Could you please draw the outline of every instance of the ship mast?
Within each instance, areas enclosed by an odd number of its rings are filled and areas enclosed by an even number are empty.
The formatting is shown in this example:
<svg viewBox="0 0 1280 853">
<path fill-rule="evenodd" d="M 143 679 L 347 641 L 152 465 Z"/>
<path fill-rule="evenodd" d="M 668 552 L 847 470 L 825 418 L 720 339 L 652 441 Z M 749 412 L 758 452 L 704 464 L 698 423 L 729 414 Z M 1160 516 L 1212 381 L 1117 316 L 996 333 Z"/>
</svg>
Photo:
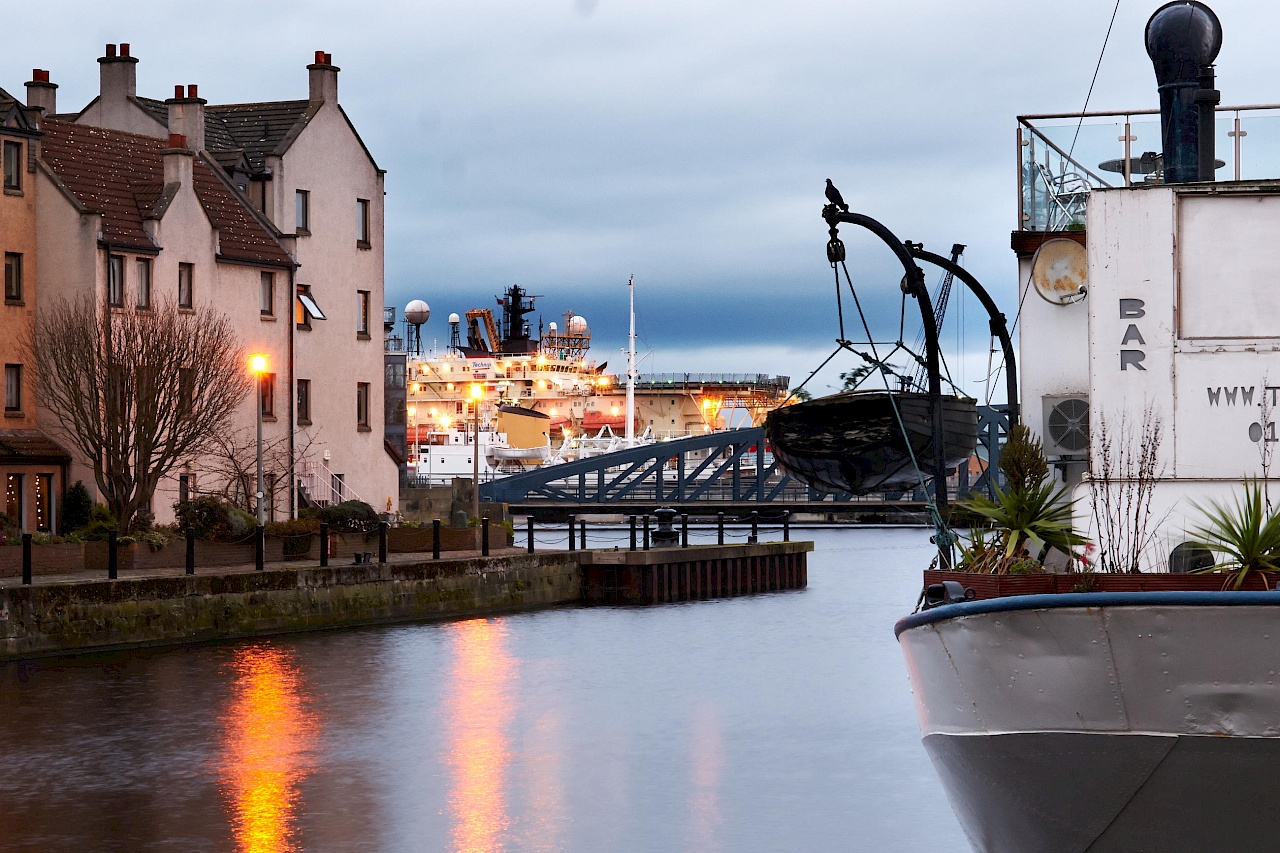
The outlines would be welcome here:
<svg viewBox="0 0 1280 853">
<path fill-rule="evenodd" d="M 625 437 L 628 447 L 633 444 L 635 436 L 635 401 L 634 396 L 636 375 L 635 366 L 636 343 L 634 301 L 634 276 L 630 276 L 628 282 L 630 311 L 629 342 L 627 372 L 626 416 L 625 431 Z"/>
</svg>

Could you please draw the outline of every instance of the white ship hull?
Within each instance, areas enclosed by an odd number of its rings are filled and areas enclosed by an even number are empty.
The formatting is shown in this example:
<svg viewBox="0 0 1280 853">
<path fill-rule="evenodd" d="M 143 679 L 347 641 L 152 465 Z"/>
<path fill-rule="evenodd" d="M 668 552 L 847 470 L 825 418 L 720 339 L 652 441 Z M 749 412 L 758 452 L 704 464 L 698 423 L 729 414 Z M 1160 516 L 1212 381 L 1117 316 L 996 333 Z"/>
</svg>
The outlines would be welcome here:
<svg viewBox="0 0 1280 853">
<path fill-rule="evenodd" d="M 924 743 L 972 846 L 983 853 L 1042 851 L 1270 851 L 1280 848 L 1280 813 L 1270 798 L 1280 779 L 1280 592 L 1103 593 L 1020 596 L 940 607 L 902 619 L 897 629 L 911 680 Z"/>
</svg>

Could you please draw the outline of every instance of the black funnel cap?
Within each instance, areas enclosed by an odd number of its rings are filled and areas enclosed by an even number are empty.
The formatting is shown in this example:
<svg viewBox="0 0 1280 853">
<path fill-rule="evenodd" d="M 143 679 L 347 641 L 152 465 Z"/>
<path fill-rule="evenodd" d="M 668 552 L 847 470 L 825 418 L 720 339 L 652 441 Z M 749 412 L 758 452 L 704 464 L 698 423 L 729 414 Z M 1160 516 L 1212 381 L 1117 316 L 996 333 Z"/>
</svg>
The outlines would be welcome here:
<svg viewBox="0 0 1280 853">
<path fill-rule="evenodd" d="M 1202 68 L 1213 63 L 1221 49 L 1222 37 L 1221 25 L 1215 13 L 1206 5 L 1195 0 L 1177 0 L 1163 6 L 1152 15 L 1146 26 L 1145 41 L 1148 54 L 1153 62 L 1158 83 L 1162 85 L 1178 82 L 1193 82 L 1198 80 Z"/>
</svg>

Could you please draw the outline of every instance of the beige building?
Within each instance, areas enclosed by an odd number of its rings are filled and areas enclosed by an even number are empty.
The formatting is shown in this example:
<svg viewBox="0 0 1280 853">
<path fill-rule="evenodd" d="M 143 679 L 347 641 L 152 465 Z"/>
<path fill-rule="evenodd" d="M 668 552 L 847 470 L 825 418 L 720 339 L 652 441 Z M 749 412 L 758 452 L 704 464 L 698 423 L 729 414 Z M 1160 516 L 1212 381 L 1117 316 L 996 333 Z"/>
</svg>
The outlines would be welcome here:
<svg viewBox="0 0 1280 853">
<path fill-rule="evenodd" d="M 123 259 L 126 288 L 150 258 L 154 286 L 176 289 L 180 275 L 193 274 L 209 288 L 195 292 L 231 316 L 248 347 L 268 353 L 276 369 L 273 431 L 285 430 L 294 447 L 298 490 L 303 500 L 322 503 L 359 497 L 382 511 L 395 505 L 398 471 L 383 438 L 383 360 L 379 315 L 383 299 L 383 176 L 337 100 L 338 69 L 322 51 L 309 66 L 306 99 L 210 106 L 194 86 L 177 86 L 173 98 L 161 101 L 136 95 L 136 59 L 127 44 L 109 45 L 100 59 L 100 94 L 82 110 L 49 123 L 60 139 L 76 140 L 90 128 L 112 129 L 85 137 L 86 144 L 124 148 L 163 171 L 164 199 L 151 199 L 131 184 L 139 224 L 130 244 L 96 236 L 94 217 L 111 216 L 102 208 L 76 201 L 52 162 L 44 172 L 54 192 L 41 215 L 41 253 L 58 260 L 47 270 L 51 293 L 68 282 L 94 281 L 105 288 L 113 252 Z M 237 258 L 203 191 L 225 199 L 224 212 L 235 214 L 253 251 Z M 156 517 L 164 519 L 170 495 L 156 496 Z M 275 516 L 287 514 L 291 501 L 276 496 Z M 199 484 L 200 465 L 188 473 L 187 487 Z M 175 181 L 186 189 L 172 198 L 168 186 Z M 57 113 L 49 89 L 46 114 Z M 244 424 L 252 426 L 254 412 L 247 407 Z M 170 145 L 170 134 L 183 137 L 182 145 Z M 268 297 L 265 273 L 274 274 Z M 180 485 L 167 485 L 175 498 Z"/>
</svg>

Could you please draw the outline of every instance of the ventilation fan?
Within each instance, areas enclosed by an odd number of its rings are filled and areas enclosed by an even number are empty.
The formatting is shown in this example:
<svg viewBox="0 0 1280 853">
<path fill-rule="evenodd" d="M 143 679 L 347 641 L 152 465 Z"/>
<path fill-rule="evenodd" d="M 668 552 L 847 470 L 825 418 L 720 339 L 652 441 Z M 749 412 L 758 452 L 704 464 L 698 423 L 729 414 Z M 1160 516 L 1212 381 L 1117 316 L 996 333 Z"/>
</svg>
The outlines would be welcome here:
<svg viewBox="0 0 1280 853">
<path fill-rule="evenodd" d="M 1089 406 L 1087 398 L 1075 395 L 1067 396 L 1044 396 L 1044 414 L 1045 434 L 1043 438 L 1046 455 L 1062 457 L 1080 457 L 1087 452 L 1089 441 Z"/>
</svg>

